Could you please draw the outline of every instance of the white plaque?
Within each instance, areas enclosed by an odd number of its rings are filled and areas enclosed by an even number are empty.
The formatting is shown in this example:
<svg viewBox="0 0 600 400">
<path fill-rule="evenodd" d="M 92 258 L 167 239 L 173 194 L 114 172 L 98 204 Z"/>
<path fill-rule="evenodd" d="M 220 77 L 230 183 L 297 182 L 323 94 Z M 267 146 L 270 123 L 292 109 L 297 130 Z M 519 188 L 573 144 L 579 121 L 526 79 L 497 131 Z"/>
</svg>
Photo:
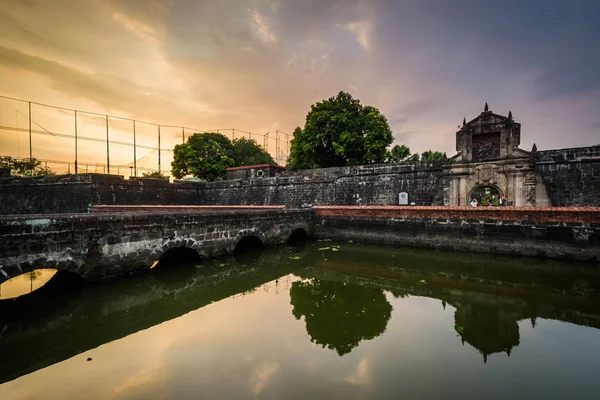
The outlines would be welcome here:
<svg viewBox="0 0 600 400">
<path fill-rule="evenodd" d="M 399 193 L 399 205 L 408 205 L 408 193 L 404 192 L 400 192 L 402 193 Z"/>
</svg>

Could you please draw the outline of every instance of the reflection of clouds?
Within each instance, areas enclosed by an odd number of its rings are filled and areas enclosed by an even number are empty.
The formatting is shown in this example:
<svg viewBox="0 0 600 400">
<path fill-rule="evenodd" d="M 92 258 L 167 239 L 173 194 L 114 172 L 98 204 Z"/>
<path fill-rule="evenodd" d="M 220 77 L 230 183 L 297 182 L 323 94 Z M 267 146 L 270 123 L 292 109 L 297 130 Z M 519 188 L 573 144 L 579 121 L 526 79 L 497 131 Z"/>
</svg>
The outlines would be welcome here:
<svg viewBox="0 0 600 400">
<path fill-rule="evenodd" d="M 260 363 L 254 372 L 254 376 L 252 380 L 253 385 L 252 392 L 253 396 L 258 396 L 263 390 L 269 382 L 275 373 L 279 370 L 281 366 L 279 363 L 271 361 Z"/>
<path fill-rule="evenodd" d="M 168 392 L 165 389 L 164 385 L 165 381 L 165 372 L 156 368 L 148 371 L 141 371 L 129 377 L 119 386 L 115 387 L 114 392 L 115 398 L 119 398 L 124 396 L 130 398 L 135 394 L 142 394 L 138 392 L 151 392 L 151 397 L 154 399 L 165 399 L 169 398 Z M 163 386 L 159 391 L 157 386 Z"/>
<path fill-rule="evenodd" d="M 371 382 L 370 371 L 369 364 L 370 366 L 369 358 L 366 357 L 361 359 L 353 373 L 345 379 L 345 381 L 356 385 L 366 385 Z"/>
</svg>

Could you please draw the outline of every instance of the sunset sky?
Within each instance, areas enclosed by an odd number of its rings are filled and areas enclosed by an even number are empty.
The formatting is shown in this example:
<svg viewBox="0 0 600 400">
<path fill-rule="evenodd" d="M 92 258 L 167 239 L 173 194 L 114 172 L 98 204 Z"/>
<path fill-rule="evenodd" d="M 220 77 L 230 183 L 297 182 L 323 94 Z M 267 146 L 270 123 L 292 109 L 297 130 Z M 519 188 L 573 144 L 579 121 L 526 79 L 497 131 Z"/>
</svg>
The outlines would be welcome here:
<svg viewBox="0 0 600 400">
<path fill-rule="evenodd" d="M 486 100 L 493 112 L 505 115 L 511 110 L 516 121 L 522 123 L 522 148 L 530 149 L 534 141 L 540 149 L 593 145 L 600 142 L 600 2 L 596 0 L 467 1 L 463 0 L 251 0 L 247 1 L 169 0 L 0 0 L 0 95 L 76 109 L 133 118 L 144 121 L 207 130 L 233 128 L 264 134 L 278 130 L 289 133 L 303 122 L 311 104 L 344 90 L 365 103 L 377 107 L 388 119 L 397 143 L 409 145 L 413 151 L 438 150 L 454 155 L 456 126 L 480 113 Z M 34 157 L 73 160 L 71 139 L 34 135 Z M 31 118 L 46 131 L 73 133 L 72 114 L 52 112 L 36 107 Z M 27 105 L 0 99 L 0 125 L 27 128 Z M 0 129 L 0 154 L 28 156 L 28 134 Z M 80 134 L 104 138 L 105 120 L 82 117 Z M 91 142 L 81 144 L 81 160 L 104 162 L 105 146 Z M 130 123 L 113 123 L 110 140 L 131 141 Z M 152 148 L 156 143 L 156 127 L 139 127 L 137 141 Z M 163 130 L 162 149 L 180 142 L 181 131 Z M 115 164 L 131 162 L 130 149 L 114 146 Z M 170 155 L 164 152 L 162 169 L 168 169 Z M 269 143 L 269 152 L 275 153 L 274 141 Z M 138 160 L 149 150 L 138 151 Z"/>
</svg>

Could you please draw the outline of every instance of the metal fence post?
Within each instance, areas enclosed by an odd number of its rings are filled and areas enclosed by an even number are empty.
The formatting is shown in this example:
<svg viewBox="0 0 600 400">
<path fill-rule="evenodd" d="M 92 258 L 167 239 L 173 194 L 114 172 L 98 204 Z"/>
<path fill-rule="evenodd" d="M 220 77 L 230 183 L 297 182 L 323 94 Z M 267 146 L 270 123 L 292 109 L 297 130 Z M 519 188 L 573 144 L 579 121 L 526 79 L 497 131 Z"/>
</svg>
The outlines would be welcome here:
<svg viewBox="0 0 600 400">
<path fill-rule="evenodd" d="M 32 154 L 32 116 L 31 105 L 31 101 L 28 102 L 29 108 L 29 118 L 28 116 L 29 122 L 29 149 L 30 161 L 31 161 L 33 157 Z"/>
<path fill-rule="evenodd" d="M 158 125 L 158 169 L 159 175 L 161 172 L 161 136 L 160 125 Z"/>
<path fill-rule="evenodd" d="M 78 133 L 77 122 L 77 110 L 75 110 L 74 113 L 74 118 L 75 138 L 75 161 L 74 166 L 75 164 L 75 174 L 77 174 L 78 166 L 78 144 L 77 137 Z M 69 169 L 70 171 L 70 166 Z"/>
<path fill-rule="evenodd" d="M 133 167 L 134 177 L 137 177 L 137 169 L 136 150 L 136 127 L 135 120 L 133 120 L 133 127 L 134 149 L 134 165 Z"/>
<path fill-rule="evenodd" d="M 106 115 L 106 142 L 107 146 L 106 150 L 107 164 L 107 173 L 110 174 L 110 158 L 109 153 L 110 155 L 109 146 L 109 122 L 108 115 Z"/>
</svg>

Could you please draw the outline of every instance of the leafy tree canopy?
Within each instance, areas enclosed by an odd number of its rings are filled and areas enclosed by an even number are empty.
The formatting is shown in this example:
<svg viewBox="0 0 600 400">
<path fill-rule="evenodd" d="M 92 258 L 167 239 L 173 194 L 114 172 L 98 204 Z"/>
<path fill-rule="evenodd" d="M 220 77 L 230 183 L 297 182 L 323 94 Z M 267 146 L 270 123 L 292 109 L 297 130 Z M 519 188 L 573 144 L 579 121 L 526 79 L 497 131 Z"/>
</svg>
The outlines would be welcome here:
<svg viewBox="0 0 600 400">
<path fill-rule="evenodd" d="M 237 166 L 264 164 L 275 164 L 275 162 L 269 153 L 264 150 L 255 140 L 242 137 L 243 138 L 233 139 L 234 157 Z"/>
<path fill-rule="evenodd" d="M 389 162 L 397 163 L 407 161 L 411 155 L 410 148 L 404 145 L 396 145 L 390 150 L 387 158 Z"/>
<path fill-rule="evenodd" d="M 375 107 L 362 105 L 348 93 L 340 91 L 338 95 L 314 104 L 307 115 L 304 128 L 296 128 L 290 151 L 290 161 L 292 168 L 308 165 L 312 167 L 327 167 L 376 163 L 385 161 L 387 154 L 386 148 L 393 142 L 392 133 L 386 118 Z"/>
<path fill-rule="evenodd" d="M 186 143 L 176 145 L 174 149 L 174 157 L 171 164 L 173 176 L 178 179 L 190 174 L 196 177 L 207 181 L 211 181 L 221 179 L 225 177 L 225 173 L 227 168 L 235 166 L 235 162 L 231 155 L 233 155 L 233 145 L 225 136 L 215 133 L 207 133 L 199 134 L 197 133 L 190 136 Z"/>
<path fill-rule="evenodd" d="M 17 176 L 35 176 L 52 175 L 56 174 L 49 168 L 41 165 L 41 161 L 34 158 L 30 159 L 15 159 L 10 156 L 0 156 L 0 168 L 7 168 L 11 169 L 11 174 Z"/>
<path fill-rule="evenodd" d="M 157 179 L 162 179 L 167 180 L 170 178 L 158 171 L 153 171 L 155 172 L 146 172 L 142 174 L 144 176 L 142 177 Z"/>
<path fill-rule="evenodd" d="M 391 316 L 392 308 L 381 289 L 364 287 L 356 285 L 314 279 L 310 281 L 301 281 L 293 282 L 290 292 L 292 311 L 296 319 L 304 316 L 307 332 L 310 336 L 312 342 L 336 351 L 340 356 L 347 354 L 363 340 L 371 340 L 383 333 Z"/>
<path fill-rule="evenodd" d="M 445 158 L 445 154 L 438 151 L 427 150 L 421 154 L 421 160 L 424 161 L 440 160 Z"/>
<path fill-rule="evenodd" d="M 175 178 L 181 179 L 189 174 L 206 181 L 211 181 L 225 178 L 226 168 L 245 165 L 266 164 L 275 164 L 273 158 L 263 149 L 257 143 L 254 139 L 240 138 L 231 141 L 224 135 L 217 133 L 196 133 L 188 137 L 186 143 L 176 145 L 174 149 L 174 156 L 172 164 L 172 173 Z"/>
</svg>

